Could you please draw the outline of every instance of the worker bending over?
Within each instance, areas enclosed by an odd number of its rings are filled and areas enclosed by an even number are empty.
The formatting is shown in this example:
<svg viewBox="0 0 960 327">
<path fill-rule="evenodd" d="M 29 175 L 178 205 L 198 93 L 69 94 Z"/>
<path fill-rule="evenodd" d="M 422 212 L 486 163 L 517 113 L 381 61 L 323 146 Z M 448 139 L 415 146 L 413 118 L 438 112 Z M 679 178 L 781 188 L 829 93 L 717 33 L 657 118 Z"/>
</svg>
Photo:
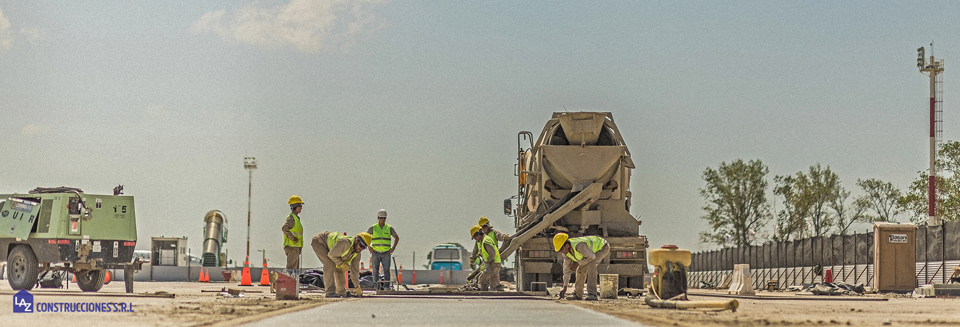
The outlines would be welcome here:
<svg viewBox="0 0 960 327">
<path fill-rule="evenodd" d="M 606 240 L 598 236 L 587 236 L 571 238 L 566 233 L 558 233 L 553 237 L 554 250 L 564 255 L 563 272 L 563 287 L 560 293 L 560 298 L 563 298 L 566 292 L 570 274 L 576 270 L 575 293 L 574 300 L 584 299 L 583 289 L 585 278 L 587 283 L 587 290 L 588 294 L 585 299 L 591 301 L 597 300 L 597 285 L 598 275 L 597 268 L 600 262 L 609 255 L 610 247 Z"/>
<path fill-rule="evenodd" d="M 390 281 L 391 256 L 399 242 L 399 237 L 395 229 L 386 223 L 387 213 L 386 209 L 380 209 L 377 215 L 378 219 L 378 223 L 372 225 L 367 232 L 372 235 L 372 242 L 369 248 L 371 255 L 371 271 L 373 274 L 374 283 L 378 290 L 381 289 L 379 281 L 379 275 L 377 271 L 381 267 L 384 274 L 384 281 Z M 393 247 L 391 245 L 391 235 L 394 239 Z"/>
<path fill-rule="evenodd" d="M 286 265 L 286 269 L 290 270 L 295 269 L 299 269 L 300 257 L 303 245 L 303 229 L 300 220 L 298 216 L 302 210 L 303 202 L 299 195 L 294 195 L 289 198 L 288 203 L 290 206 L 291 212 L 287 217 L 281 228 L 284 238 L 284 251 L 287 258 Z"/>
<path fill-rule="evenodd" d="M 502 247 L 507 247 L 511 239 L 509 235 L 498 231 L 493 229 L 488 218 L 486 217 L 481 217 L 478 222 L 478 226 L 480 226 L 484 235 L 489 235 L 493 238 L 494 242 L 500 241 L 504 242 Z M 474 247 L 469 261 L 473 269 L 476 269 L 477 261 L 479 252 L 478 241 Z M 498 249 L 500 247 L 498 244 Z"/>
<path fill-rule="evenodd" d="M 476 241 L 480 251 L 480 257 L 483 261 L 483 271 L 480 277 L 479 282 L 481 291 L 489 291 L 491 284 L 496 291 L 504 291 L 503 287 L 500 283 L 500 277 L 501 261 L 499 251 L 496 240 L 490 235 L 483 233 L 481 227 L 478 225 L 471 228 L 471 232 L 472 238 Z"/>
<path fill-rule="evenodd" d="M 313 237 L 311 245 L 323 265 L 323 275 L 326 297 L 333 298 L 348 296 L 346 289 L 347 283 L 344 275 L 344 271 L 350 271 L 350 278 L 355 286 L 356 297 L 362 296 L 362 289 L 359 282 L 359 264 L 362 260 L 360 254 L 371 241 L 371 235 L 364 232 L 352 237 L 348 237 L 338 232 L 322 232 Z"/>
</svg>

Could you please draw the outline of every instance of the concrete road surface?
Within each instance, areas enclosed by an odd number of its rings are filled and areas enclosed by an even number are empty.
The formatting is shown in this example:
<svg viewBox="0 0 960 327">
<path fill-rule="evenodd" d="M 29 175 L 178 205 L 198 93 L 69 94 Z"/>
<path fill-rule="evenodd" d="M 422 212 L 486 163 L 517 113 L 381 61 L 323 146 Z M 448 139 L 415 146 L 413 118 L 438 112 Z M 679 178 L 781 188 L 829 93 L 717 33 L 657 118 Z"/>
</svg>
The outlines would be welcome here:
<svg viewBox="0 0 960 327">
<path fill-rule="evenodd" d="M 265 319 L 243 326 L 267 326 L 271 327 L 308 325 L 325 326 L 477 326 L 554 326 L 563 325 L 586 326 L 642 326 L 635 323 L 585 309 L 572 305 L 566 305 L 547 300 L 519 299 L 433 298 L 374 298 L 370 297 L 352 301 L 345 301 Z"/>
</svg>

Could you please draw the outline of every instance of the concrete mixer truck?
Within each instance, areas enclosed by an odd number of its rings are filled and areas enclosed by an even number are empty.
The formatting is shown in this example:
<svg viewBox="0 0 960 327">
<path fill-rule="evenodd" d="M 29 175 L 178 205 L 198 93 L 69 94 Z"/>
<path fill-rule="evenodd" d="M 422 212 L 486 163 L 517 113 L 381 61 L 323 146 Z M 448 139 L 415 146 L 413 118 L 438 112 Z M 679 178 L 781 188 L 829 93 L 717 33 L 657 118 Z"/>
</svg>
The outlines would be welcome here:
<svg viewBox="0 0 960 327">
<path fill-rule="evenodd" d="M 629 214 L 632 197 L 629 187 L 631 171 L 636 166 L 610 112 L 556 112 L 546 124 L 535 143 L 531 132 L 519 132 L 518 137 L 518 157 L 515 170 L 518 181 L 517 195 L 504 200 L 504 213 L 515 218 L 516 232 L 509 243 L 501 247 L 501 258 L 516 253 L 515 266 L 517 273 L 519 291 L 529 291 L 534 282 L 544 282 L 548 285 L 560 281 L 562 274 L 562 258 L 553 251 L 551 240 L 555 232 L 566 232 L 572 237 L 594 235 L 604 237 L 611 246 L 610 255 L 597 267 L 600 274 L 618 274 L 619 287 L 642 288 L 646 267 L 647 238 L 639 233 L 640 220 Z M 529 140 L 529 148 L 524 148 L 524 139 Z"/>
</svg>

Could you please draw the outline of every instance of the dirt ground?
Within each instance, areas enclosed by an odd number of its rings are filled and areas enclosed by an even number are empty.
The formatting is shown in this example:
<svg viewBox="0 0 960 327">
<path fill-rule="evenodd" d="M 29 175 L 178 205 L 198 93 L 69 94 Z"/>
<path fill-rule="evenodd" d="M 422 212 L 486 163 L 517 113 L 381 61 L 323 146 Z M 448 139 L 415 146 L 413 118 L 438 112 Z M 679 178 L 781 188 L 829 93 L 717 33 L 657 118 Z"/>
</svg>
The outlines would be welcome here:
<svg viewBox="0 0 960 327">
<path fill-rule="evenodd" d="M 557 300 L 558 302 L 570 304 L 613 315 L 620 318 L 655 326 L 808 326 L 831 325 L 854 326 L 907 326 L 960 325 L 960 298 L 930 298 L 916 299 L 905 295 L 877 294 L 861 296 L 827 297 L 832 300 L 796 300 L 797 296 L 792 293 L 776 292 L 758 292 L 758 296 L 778 297 L 774 300 L 737 299 L 740 305 L 737 311 L 711 312 L 696 310 L 657 309 L 645 305 L 642 299 L 630 299 L 625 297 L 615 300 L 603 300 L 595 302 Z M 715 301 L 729 299 L 715 296 L 690 296 L 691 300 Z M 887 299 L 887 301 L 848 301 L 857 298 L 868 299 Z M 724 292 L 696 290 L 699 294 L 724 294 Z"/>
<path fill-rule="evenodd" d="M 39 312 L 31 314 L 12 314 L 12 292 L 5 281 L 0 281 L 0 320 L 16 325 L 34 324 L 38 321 L 51 324 L 72 324 L 110 326 L 232 326 L 276 315 L 310 308 L 338 301 L 349 301 L 357 299 L 324 299 L 320 292 L 303 292 L 300 301 L 276 301 L 267 287 L 246 287 L 244 297 L 229 297 L 217 292 L 223 288 L 242 288 L 234 284 L 183 282 L 139 282 L 135 285 L 138 297 L 124 294 L 123 283 L 111 283 L 98 293 L 82 294 L 73 283 L 69 290 L 40 289 L 32 291 L 35 303 L 78 302 L 121 302 L 133 304 L 134 312 L 112 313 L 65 313 Z M 960 325 L 960 298 L 933 298 L 917 299 L 900 295 L 876 295 L 833 297 L 821 297 L 829 300 L 798 300 L 796 294 L 783 292 L 757 292 L 760 296 L 777 298 L 771 300 L 739 299 L 738 311 L 711 312 L 691 310 L 656 309 L 646 306 L 641 299 L 622 297 L 616 300 L 603 300 L 594 302 L 559 300 L 555 301 L 568 305 L 575 305 L 651 326 L 794 326 L 833 325 L 856 326 L 882 326 L 886 322 L 893 326 Z M 715 301 L 728 298 L 692 294 L 689 299 Z M 147 296 L 158 292 L 174 293 L 174 298 Z M 696 294 L 720 295 L 724 292 L 696 290 Z M 848 301 L 852 299 L 887 299 L 887 301 Z"/>
<path fill-rule="evenodd" d="M 0 319 L 22 326 L 40 321 L 54 325 L 59 323 L 68 324 L 111 326 L 217 326 L 235 325 L 274 315 L 306 309 L 343 299 L 324 299 L 321 293 L 302 293 L 299 301 L 275 301 L 275 295 L 269 292 L 269 287 L 240 287 L 235 284 L 182 282 L 137 282 L 135 288 L 137 296 L 125 295 L 122 281 L 105 285 L 101 291 L 91 294 L 83 294 L 73 283 L 68 290 L 37 289 L 30 292 L 34 295 L 34 303 L 44 302 L 49 303 L 112 302 L 132 304 L 134 312 L 111 313 L 68 313 L 38 312 L 31 314 L 12 314 L 12 291 L 5 281 L 0 282 Z M 248 290 L 243 297 L 229 297 L 216 292 L 225 287 Z M 176 297 L 148 297 L 158 292 L 172 293 Z"/>
</svg>

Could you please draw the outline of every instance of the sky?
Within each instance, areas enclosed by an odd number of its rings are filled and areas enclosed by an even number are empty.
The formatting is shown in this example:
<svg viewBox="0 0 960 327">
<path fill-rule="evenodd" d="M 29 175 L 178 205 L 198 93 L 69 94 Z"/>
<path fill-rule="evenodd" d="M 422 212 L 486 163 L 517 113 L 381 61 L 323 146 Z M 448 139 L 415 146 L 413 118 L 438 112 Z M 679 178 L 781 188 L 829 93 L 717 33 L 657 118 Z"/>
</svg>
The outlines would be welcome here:
<svg viewBox="0 0 960 327">
<path fill-rule="evenodd" d="M 243 167 L 243 157 L 257 157 L 258 169 L 252 172 L 250 245 L 253 264 L 259 264 L 262 248 L 273 267 L 285 263 L 280 228 L 289 210 L 286 200 L 296 193 L 306 202 L 301 216 L 306 236 L 329 230 L 356 234 L 375 223 L 377 210 L 385 208 L 401 239 L 395 258 L 406 267 L 424 265 L 431 246 L 446 242 L 470 243 L 468 228 L 484 215 L 501 231 L 512 233 L 513 219 L 502 214 L 502 200 L 517 192 L 513 172 L 519 131 L 538 133 L 554 111 L 611 111 L 637 166 L 632 175 L 633 214 L 643 220 L 640 229 L 654 247 L 671 243 L 694 251 L 714 248 L 698 242 L 697 233 L 709 227 L 703 217 L 702 171 L 738 159 L 760 159 L 769 167 L 770 201 L 783 208 L 772 195 L 773 176 L 796 173 L 818 163 L 831 168 L 854 195 L 860 195 L 856 179 L 878 178 L 903 189 L 929 165 L 929 79 L 916 68 L 916 48 L 943 59 L 944 140 L 960 140 L 960 82 L 952 68 L 960 50 L 960 5 L 949 1 L 662 1 L 326 1 L 290 0 L 173 2 L 57 1 L 0 0 L 0 153 L 6 154 L 0 177 L 0 193 L 22 193 L 39 186 L 74 186 L 92 194 L 108 194 L 119 183 L 136 199 L 139 249 L 148 249 L 151 236 L 187 236 L 192 253 L 200 255 L 204 213 L 219 209 L 228 217 L 230 259 L 241 262 L 246 249 L 248 172 Z M 320 266 L 310 248 L 304 250 L 304 267 Z"/>
</svg>

